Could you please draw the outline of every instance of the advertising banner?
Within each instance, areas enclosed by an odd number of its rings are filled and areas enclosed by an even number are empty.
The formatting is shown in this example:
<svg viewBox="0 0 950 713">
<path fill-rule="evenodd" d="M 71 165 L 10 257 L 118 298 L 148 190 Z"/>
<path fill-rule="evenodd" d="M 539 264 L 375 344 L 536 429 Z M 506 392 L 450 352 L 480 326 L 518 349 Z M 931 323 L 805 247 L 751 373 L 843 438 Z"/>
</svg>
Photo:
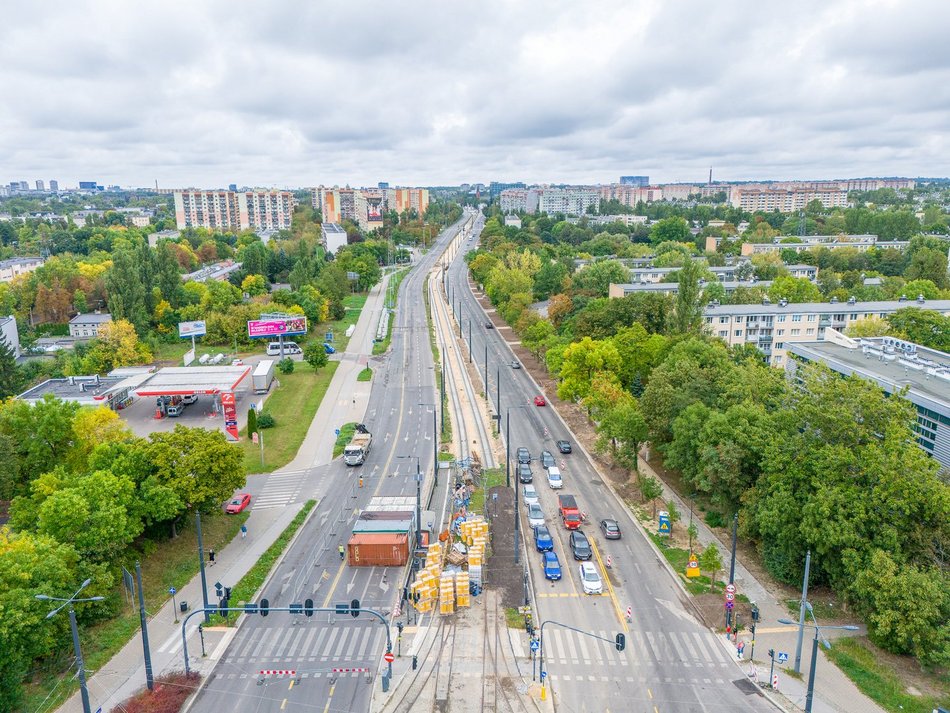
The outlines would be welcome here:
<svg viewBox="0 0 950 713">
<path fill-rule="evenodd" d="M 179 334 L 180 338 L 204 336 L 206 333 L 206 322 L 203 320 L 178 323 Z"/>
<path fill-rule="evenodd" d="M 307 333 L 307 321 L 305 316 L 296 316 L 289 318 L 248 321 L 248 334 L 250 338 L 264 338 L 282 336 L 302 335 Z"/>
<path fill-rule="evenodd" d="M 225 424 L 225 428 L 227 435 L 230 439 L 235 441 L 239 440 L 239 431 L 237 421 L 235 394 L 228 392 L 221 393 L 221 400 Z"/>
</svg>

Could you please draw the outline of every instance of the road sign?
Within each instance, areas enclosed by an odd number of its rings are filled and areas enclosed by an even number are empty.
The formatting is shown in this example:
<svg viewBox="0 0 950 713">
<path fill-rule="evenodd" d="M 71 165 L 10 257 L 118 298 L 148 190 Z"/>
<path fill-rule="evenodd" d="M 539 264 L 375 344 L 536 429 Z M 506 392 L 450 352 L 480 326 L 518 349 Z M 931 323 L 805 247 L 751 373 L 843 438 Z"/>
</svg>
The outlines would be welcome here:
<svg viewBox="0 0 950 713">
<path fill-rule="evenodd" d="M 731 583 L 726 585 L 726 592 L 734 594 L 736 592 L 736 588 L 734 584 Z"/>
<path fill-rule="evenodd" d="M 541 671 L 540 673 L 540 677 L 542 681 L 546 678 L 547 674 L 547 672 L 545 671 Z"/>
<path fill-rule="evenodd" d="M 686 576 L 689 578 L 699 577 L 701 575 L 698 560 L 695 555 L 690 555 L 687 566 L 686 572 Z"/>
<path fill-rule="evenodd" d="M 174 595 L 178 592 L 177 591 L 175 587 L 170 587 L 169 590 L 169 594 Z"/>
<path fill-rule="evenodd" d="M 336 435 L 340 436 L 340 429 L 338 428 L 333 431 Z"/>
<path fill-rule="evenodd" d="M 391 652 L 386 652 L 384 655 L 384 660 L 389 664 L 393 663 L 393 662 L 395 658 L 394 654 Z"/>
<path fill-rule="evenodd" d="M 536 639 L 532 639 L 530 646 L 530 648 L 532 652 L 536 652 L 539 650 L 540 646 L 540 642 Z"/>
<path fill-rule="evenodd" d="M 786 663 L 788 660 L 789 656 L 787 652 L 778 652 L 778 656 L 777 659 L 779 663 Z"/>
<path fill-rule="evenodd" d="M 734 608 L 734 602 L 732 601 L 727 601 L 725 604 L 726 609 L 731 610 Z"/>
<path fill-rule="evenodd" d="M 730 592 L 725 592 L 725 597 L 726 601 L 732 602 L 735 598 L 735 594 Z"/>
</svg>

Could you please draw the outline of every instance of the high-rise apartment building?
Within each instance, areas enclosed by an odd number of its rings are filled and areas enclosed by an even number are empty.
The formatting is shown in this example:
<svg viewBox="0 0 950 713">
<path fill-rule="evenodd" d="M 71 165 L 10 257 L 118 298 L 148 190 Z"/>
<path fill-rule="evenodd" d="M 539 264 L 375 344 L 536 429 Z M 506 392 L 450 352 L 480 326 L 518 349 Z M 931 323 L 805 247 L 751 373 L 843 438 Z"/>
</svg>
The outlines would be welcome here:
<svg viewBox="0 0 950 713">
<path fill-rule="evenodd" d="M 49 190 L 55 192 L 59 190 L 59 188 L 58 181 L 56 180 L 51 179 L 49 182 Z"/>
<path fill-rule="evenodd" d="M 38 178 L 35 182 L 35 186 L 37 191 L 45 191 L 45 185 L 43 180 L 39 179 Z"/>
<path fill-rule="evenodd" d="M 730 202 L 732 206 L 748 211 L 760 211 L 767 212 L 778 211 L 788 213 L 802 210 L 811 202 L 818 199 L 825 208 L 845 207 L 848 205 L 848 191 L 839 187 L 805 188 L 751 188 L 744 186 L 734 186 L 731 192 Z"/>
<path fill-rule="evenodd" d="M 649 176 L 620 176 L 620 184 L 641 187 L 645 187 L 649 185 Z"/>
<path fill-rule="evenodd" d="M 181 229 L 190 227 L 226 230 L 243 230 L 247 229 L 278 230 L 290 228 L 294 204 L 293 194 L 288 191 L 251 190 L 238 192 L 218 190 L 180 190 L 174 192 L 174 199 L 177 227 Z"/>
</svg>

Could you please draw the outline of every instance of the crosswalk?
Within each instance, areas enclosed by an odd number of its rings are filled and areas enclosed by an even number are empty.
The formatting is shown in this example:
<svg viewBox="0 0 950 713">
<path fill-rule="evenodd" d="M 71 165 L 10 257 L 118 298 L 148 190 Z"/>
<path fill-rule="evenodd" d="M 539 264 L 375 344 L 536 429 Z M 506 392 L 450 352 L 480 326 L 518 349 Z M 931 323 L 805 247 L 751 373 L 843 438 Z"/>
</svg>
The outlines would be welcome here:
<svg viewBox="0 0 950 713">
<path fill-rule="evenodd" d="M 249 667 L 265 669 L 278 668 L 291 668 L 303 673 L 315 673 L 333 668 L 374 667 L 378 665 L 385 650 L 383 632 L 378 624 L 339 620 L 329 625 L 326 620 L 314 619 L 294 626 L 261 628 L 253 629 L 248 636 L 235 638 L 228 650 L 227 663 L 238 668 Z"/>
<path fill-rule="evenodd" d="M 253 509 L 260 510 L 280 508 L 296 501 L 299 495 L 305 479 L 305 473 L 298 471 L 287 473 L 274 473 L 268 476 L 263 490 L 253 500 L 252 505 Z"/>
</svg>

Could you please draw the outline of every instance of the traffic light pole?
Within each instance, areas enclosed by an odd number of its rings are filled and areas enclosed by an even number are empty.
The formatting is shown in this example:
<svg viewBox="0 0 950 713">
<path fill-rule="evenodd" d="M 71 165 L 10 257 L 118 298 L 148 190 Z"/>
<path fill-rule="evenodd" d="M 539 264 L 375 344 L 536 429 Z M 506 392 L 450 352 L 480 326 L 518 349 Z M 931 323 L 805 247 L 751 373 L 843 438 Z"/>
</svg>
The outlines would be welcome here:
<svg viewBox="0 0 950 713">
<path fill-rule="evenodd" d="M 541 696 L 541 700 L 546 700 L 546 689 L 545 680 L 547 675 L 544 668 L 543 649 L 543 630 L 544 626 L 550 624 L 565 628 L 589 637 L 613 644 L 618 651 L 623 651 L 625 647 L 625 635 L 622 633 L 618 633 L 613 641 L 611 640 L 557 621 L 551 620 L 544 620 L 539 627 L 539 649 L 538 653 L 540 677 L 542 687 Z"/>
</svg>

